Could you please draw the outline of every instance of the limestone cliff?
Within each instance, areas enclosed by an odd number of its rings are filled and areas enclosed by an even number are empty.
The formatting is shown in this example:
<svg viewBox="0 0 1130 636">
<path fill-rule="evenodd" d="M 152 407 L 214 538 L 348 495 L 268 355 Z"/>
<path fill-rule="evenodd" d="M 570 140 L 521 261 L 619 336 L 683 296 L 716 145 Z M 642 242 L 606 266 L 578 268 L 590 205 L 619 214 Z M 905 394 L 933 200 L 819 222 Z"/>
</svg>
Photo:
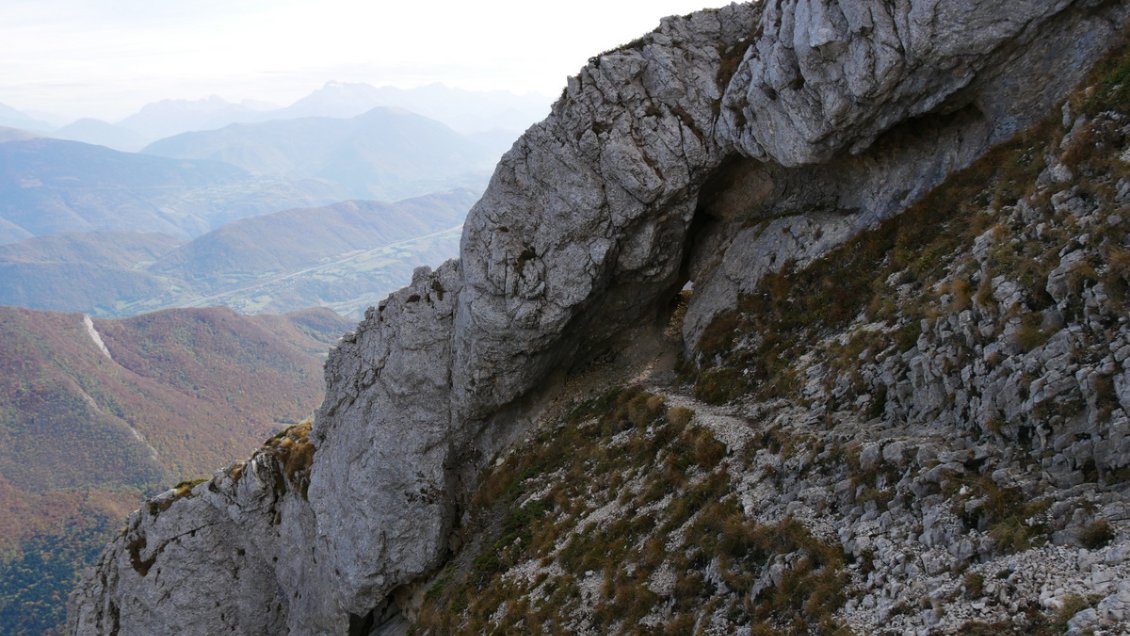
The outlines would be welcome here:
<svg viewBox="0 0 1130 636">
<path fill-rule="evenodd" d="M 1114 1 L 1031 0 L 1007 4 L 951 0 L 770 0 L 665 19 L 654 33 L 593 59 L 568 85 L 547 119 L 531 128 L 499 162 L 489 188 L 467 219 L 459 260 L 416 273 L 411 284 L 372 309 L 331 355 L 326 367 L 327 395 L 310 432 L 291 432 L 238 468 L 218 472 L 211 481 L 157 500 L 138 512 L 72 601 L 70 624 L 75 633 L 155 634 L 175 626 L 188 633 L 369 633 L 410 605 L 411 587 L 436 570 L 458 546 L 452 538 L 483 468 L 506 446 L 529 431 L 568 374 L 616 344 L 622 333 L 665 316 L 672 298 L 689 280 L 696 288 L 681 331 L 688 352 L 767 275 L 812 261 L 863 230 L 901 213 L 951 174 L 1050 112 L 1128 28 L 1130 3 Z M 913 393 L 893 387 L 891 407 L 936 414 L 945 405 L 912 406 Z"/>
</svg>

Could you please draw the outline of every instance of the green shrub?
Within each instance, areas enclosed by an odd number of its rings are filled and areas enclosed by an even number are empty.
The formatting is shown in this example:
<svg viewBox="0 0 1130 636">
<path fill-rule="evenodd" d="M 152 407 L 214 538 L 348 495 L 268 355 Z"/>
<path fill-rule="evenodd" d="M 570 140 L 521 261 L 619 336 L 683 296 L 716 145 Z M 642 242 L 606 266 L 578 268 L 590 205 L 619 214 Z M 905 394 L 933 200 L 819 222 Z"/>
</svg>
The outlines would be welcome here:
<svg viewBox="0 0 1130 636">
<path fill-rule="evenodd" d="M 1053 628 L 1059 633 L 1063 633 L 1067 631 L 1068 623 L 1073 616 L 1091 605 L 1085 598 L 1077 594 L 1068 594 L 1062 600 L 1062 606 L 1056 614 Z"/>
<path fill-rule="evenodd" d="M 1114 531 L 1106 520 L 1096 520 L 1083 528 L 1079 531 L 1078 540 L 1081 545 L 1091 550 L 1099 549 L 1109 544 L 1115 537 Z"/>
<path fill-rule="evenodd" d="M 984 591 L 984 576 L 978 573 L 970 572 L 965 575 L 963 581 L 966 597 L 970 599 L 975 599 L 981 597 Z"/>
<path fill-rule="evenodd" d="M 694 396 L 701 401 L 711 404 L 723 404 L 737 398 L 745 392 L 747 385 L 741 373 L 731 367 L 705 370 L 694 385 Z"/>
<path fill-rule="evenodd" d="M 1051 335 L 1040 328 L 1041 318 L 1040 314 L 1036 313 L 1029 313 L 1023 317 L 1020 325 L 1017 329 L 1014 336 L 1017 344 L 1023 352 L 1028 352 L 1046 343 Z"/>
</svg>

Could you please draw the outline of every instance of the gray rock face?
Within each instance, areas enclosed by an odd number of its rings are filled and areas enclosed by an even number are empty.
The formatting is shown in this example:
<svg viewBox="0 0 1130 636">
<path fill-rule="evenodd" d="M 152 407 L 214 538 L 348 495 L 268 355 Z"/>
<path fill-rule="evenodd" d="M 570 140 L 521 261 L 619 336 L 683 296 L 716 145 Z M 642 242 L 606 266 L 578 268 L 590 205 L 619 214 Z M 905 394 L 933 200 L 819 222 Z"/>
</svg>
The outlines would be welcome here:
<svg viewBox="0 0 1130 636">
<path fill-rule="evenodd" d="M 72 634 L 214 634 L 345 633 L 347 619 L 325 586 L 311 583 L 333 579 L 330 572 L 314 560 L 315 518 L 303 492 L 309 472 L 301 453 L 311 451 L 303 434 L 282 436 L 270 442 L 245 463 L 216 473 L 212 479 L 190 488 L 184 485 L 152 500 L 130 516 L 125 530 L 105 551 L 95 571 L 72 597 L 68 620 Z"/>
<path fill-rule="evenodd" d="M 997 74 L 996 67 L 1021 54 L 1021 49 L 1033 45 L 1048 57 L 1045 24 L 1056 18 L 1067 22 L 1078 6 L 1097 3 L 1030 0 L 1007 5 L 951 0 L 898 0 L 880 3 L 819 0 L 780 0 L 766 3 L 761 36 L 749 49 L 725 96 L 722 131 L 737 141 L 744 154 L 793 166 L 825 162 L 844 147 L 856 152 L 868 148 L 881 133 L 910 118 L 951 109 L 977 100 L 981 109 L 995 115 L 1018 114 L 1016 101 L 1029 101 L 1038 93 L 1062 94 L 1064 82 L 1049 72 L 1050 87 L 1029 84 L 1023 94 L 1000 94 L 985 84 Z M 999 126 L 1010 128 L 1009 116 L 991 118 Z M 1053 57 L 1064 58 L 1060 50 Z"/>
<path fill-rule="evenodd" d="M 628 46 L 593 59 L 569 84 L 548 119 L 530 129 L 500 161 L 489 188 L 466 221 L 459 261 L 415 274 L 412 284 L 372 310 L 331 355 L 326 367 L 327 395 L 309 438 L 317 449 L 310 471 L 308 501 L 286 487 L 285 469 L 251 461 L 239 483 L 221 474 L 158 514 L 135 513 L 125 534 L 112 545 L 72 605 L 71 628 L 77 633 L 159 633 L 174 624 L 193 633 L 340 633 L 379 624 L 390 595 L 443 563 L 461 502 L 479 470 L 533 415 L 527 407 L 550 376 L 583 361 L 628 325 L 656 318 L 688 278 L 697 285 L 684 336 L 692 343 L 712 316 L 763 275 L 790 260 L 811 259 L 878 219 L 897 213 L 954 170 L 1049 109 L 1127 25 L 1127 2 L 1044 0 L 1002 4 L 953 0 L 773 0 L 665 19 L 658 30 Z"/>
<path fill-rule="evenodd" d="M 460 298 L 456 322 L 455 416 L 461 420 L 482 418 L 531 389 L 553 367 L 589 341 L 597 341 L 651 312 L 656 299 L 677 285 L 687 229 L 694 214 L 699 186 L 729 151 L 714 135 L 716 111 L 726 80 L 722 57 L 739 48 L 756 25 L 757 7 L 736 5 L 679 19 L 666 19 L 658 30 L 632 46 L 600 56 L 571 81 L 548 119 L 528 131 L 502 160 L 485 195 L 472 210 L 465 226 L 461 255 L 466 286 Z M 587 334 L 575 333 L 582 322 Z"/>
<path fill-rule="evenodd" d="M 444 555 L 455 502 L 446 467 L 451 454 L 449 407 L 450 400 L 453 314 L 461 284 L 458 265 L 452 261 L 433 272 L 419 268 L 410 286 L 392 295 L 378 307 L 370 309 L 354 334 L 347 334 L 326 366 L 327 392 L 312 436 L 318 450 L 309 492 L 312 508 L 319 521 L 319 540 L 314 545 L 320 563 L 329 563 L 336 575 L 324 583 L 335 591 L 344 610 L 364 617 L 386 593 L 435 566 Z"/>
</svg>

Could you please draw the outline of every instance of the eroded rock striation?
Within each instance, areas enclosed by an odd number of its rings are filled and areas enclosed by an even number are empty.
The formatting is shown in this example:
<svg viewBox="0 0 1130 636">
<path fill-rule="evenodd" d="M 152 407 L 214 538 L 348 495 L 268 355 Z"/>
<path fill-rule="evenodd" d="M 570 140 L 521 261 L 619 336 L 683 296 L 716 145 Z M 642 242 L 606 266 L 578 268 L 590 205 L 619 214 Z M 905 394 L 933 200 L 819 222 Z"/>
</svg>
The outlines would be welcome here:
<svg viewBox="0 0 1130 636">
<path fill-rule="evenodd" d="M 84 582 L 79 603 L 68 612 L 71 630 L 80 634 L 227 633 L 266 634 L 291 633 L 344 633 L 349 622 L 325 587 L 311 582 L 326 581 L 333 575 L 312 556 L 316 535 L 315 521 L 306 497 L 312 453 L 307 422 L 276 436 L 247 461 L 232 466 L 199 483 L 185 483 L 151 500 L 131 515 L 124 530 L 101 559 L 96 572 Z"/>
<path fill-rule="evenodd" d="M 654 33 L 593 59 L 568 85 L 547 119 L 531 128 L 500 161 L 488 190 L 467 218 L 459 260 L 415 274 L 411 284 L 371 310 L 331 355 L 326 367 L 327 396 L 308 435 L 283 437 L 316 450 L 300 477 L 267 448 L 238 471 L 226 470 L 178 499 L 169 494 L 137 512 L 72 601 L 70 624 L 75 633 L 155 634 L 174 625 L 190 633 L 368 633 L 396 614 L 397 593 L 441 565 L 451 549 L 448 538 L 480 469 L 536 418 L 539 401 L 555 390 L 555 378 L 609 346 L 626 328 L 662 316 L 675 293 L 691 280 L 696 290 L 682 335 L 693 346 L 713 318 L 787 263 L 808 262 L 877 221 L 896 215 L 953 172 L 1049 111 L 1126 30 L 1130 8 L 1125 1 L 1037 0 L 1005 4 L 950 0 L 771 0 L 667 18 Z"/>
</svg>

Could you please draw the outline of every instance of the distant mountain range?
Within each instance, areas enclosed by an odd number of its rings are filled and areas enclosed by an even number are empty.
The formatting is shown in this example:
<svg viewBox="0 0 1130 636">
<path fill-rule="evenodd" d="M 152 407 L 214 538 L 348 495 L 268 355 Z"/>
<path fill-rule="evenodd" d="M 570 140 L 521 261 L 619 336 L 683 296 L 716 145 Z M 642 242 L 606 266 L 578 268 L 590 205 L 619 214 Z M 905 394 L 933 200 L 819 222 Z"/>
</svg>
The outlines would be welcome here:
<svg viewBox="0 0 1130 636">
<path fill-rule="evenodd" d="M 187 132 L 213 130 L 237 123 L 247 124 L 312 117 L 351 118 L 378 107 L 402 108 L 443 123 L 459 133 L 487 143 L 487 150 L 498 156 L 530 125 L 548 114 L 551 98 L 537 94 L 519 95 L 503 91 L 472 91 L 435 84 L 415 88 L 377 87 L 364 83 L 330 82 L 285 108 L 249 101 L 234 104 L 216 96 L 196 100 L 174 99 L 147 104 L 137 112 L 117 122 L 83 118 L 60 128 L 0 103 L 0 126 L 21 129 L 58 138 L 102 145 L 122 151 L 134 152 L 157 140 Z"/>
<path fill-rule="evenodd" d="M 117 127 L 134 132 L 143 137 L 152 140 L 174 135 L 187 131 L 216 129 L 233 123 L 263 121 L 267 112 L 247 105 L 228 102 L 214 95 L 205 99 L 197 100 L 165 100 L 145 105 L 142 109 L 117 123 Z"/>
<path fill-rule="evenodd" d="M 134 152 L 144 147 L 152 137 L 123 126 L 109 123 L 98 119 L 84 118 L 71 123 L 52 132 L 50 136 L 57 139 L 78 141 L 103 146 L 121 151 Z"/>
<path fill-rule="evenodd" d="M 402 110 L 378 107 L 351 119 L 307 118 L 259 124 L 236 124 L 217 131 L 184 134 L 155 144 L 147 150 L 175 155 L 124 153 L 95 145 L 36 136 L 13 129 L 0 129 L 0 303 L 43 310 L 83 311 L 96 316 L 118 317 L 170 307 L 224 305 L 251 313 L 287 311 L 318 304 L 355 317 L 408 280 L 415 265 L 436 265 L 457 253 L 461 221 L 483 187 L 494 157 L 474 142 L 435 121 Z M 259 216 L 266 217 L 252 223 L 227 225 Z M 401 200 L 392 204 L 375 203 L 372 199 Z"/>
<path fill-rule="evenodd" d="M 252 124 L 234 124 L 218 130 L 183 134 L 148 145 L 144 154 L 124 153 L 98 145 L 40 137 L 14 129 L 0 128 L 0 244 L 51 234 L 113 230 L 163 233 L 190 239 L 233 220 L 286 209 L 316 206 L 349 199 L 399 200 L 457 187 L 482 190 L 498 155 L 486 148 L 498 139 L 470 139 L 431 119 L 402 110 L 379 107 L 349 119 L 307 118 Z"/>
<path fill-rule="evenodd" d="M 119 152 L 95 145 L 43 138 L 0 142 L 0 244 L 42 235 L 97 230 L 122 230 L 165 233 L 190 239 L 232 220 L 296 206 L 321 204 L 345 198 L 340 188 L 325 181 L 304 181 L 255 176 L 242 169 L 218 162 L 172 159 Z"/>
<path fill-rule="evenodd" d="M 47 122 L 22 112 L 4 104 L 0 104 L 0 127 L 13 128 L 38 133 L 45 133 L 52 130 L 56 127 Z"/>
<path fill-rule="evenodd" d="M 218 130 L 186 133 L 155 142 L 142 150 L 145 154 L 182 159 L 219 161 L 240 167 L 253 174 L 299 179 L 317 179 L 340 185 L 350 198 L 397 200 L 455 186 L 483 188 L 498 157 L 439 122 L 402 110 L 378 107 L 350 119 L 312 117 L 255 124 L 234 124 Z"/>
<path fill-rule="evenodd" d="M 38 633 L 63 611 L 63 600 L 50 595 L 66 592 L 76 565 L 89 561 L 107 528 L 118 526 L 144 493 L 153 493 L 185 479 L 206 476 L 214 468 L 245 456 L 275 431 L 308 415 L 322 397 L 322 362 L 325 352 L 351 325 L 327 310 L 311 310 L 285 316 L 239 316 L 226 309 L 173 310 L 121 320 L 87 320 L 83 316 L 0 307 L 0 490 L 0 622 L 9 633 Z"/>
<path fill-rule="evenodd" d="M 549 111 L 550 99 L 540 95 L 518 95 L 504 91 L 471 91 L 435 84 L 409 89 L 393 87 L 377 87 L 364 83 L 327 82 L 323 87 L 283 109 L 262 114 L 277 119 L 313 116 L 346 118 L 358 115 L 378 106 L 402 108 L 439 121 L 464 135 L 495 131 L 521 133 L 530 125 L 546 116 Z"/>
<path fill-rule="evenodd" d="M 359 316 L 365 308 L 408 281 L 415 265 L 435 265 L 457 254 L 461 222 L 478 195 L 475 191 L 457 190 L 389 204 L 365 201 L 352 201 L 319 208 L 294 209 L 233 222 L 188 242 L 166 235 L 123 232 L 78 233 L 36 238 L 0 247 L 0 304 L 64 311 L 79 311 L 106 316 L 121 316 L 170 307 L 224 305 L 249 313 L 286 311 L 317 304 L 326 305 L 343 314 Z"/>
<path fill-rule="evenodd" d="M 460 225 L 467 211 L 476 198 L 474 193 L 464 190 L 406 200 L 396 204 L 385 204 L 369 201 L 350 201 L 314 209 L 295 209 L 233 222 L 166 253 L 148 269 L 154 273 L 175 274 L 186 279 L 204 281 L 213 286 L 221 286 L 235 276 L 289 272 L 311 266 L 341 255 L 406 241 Z"/>
</svg>

